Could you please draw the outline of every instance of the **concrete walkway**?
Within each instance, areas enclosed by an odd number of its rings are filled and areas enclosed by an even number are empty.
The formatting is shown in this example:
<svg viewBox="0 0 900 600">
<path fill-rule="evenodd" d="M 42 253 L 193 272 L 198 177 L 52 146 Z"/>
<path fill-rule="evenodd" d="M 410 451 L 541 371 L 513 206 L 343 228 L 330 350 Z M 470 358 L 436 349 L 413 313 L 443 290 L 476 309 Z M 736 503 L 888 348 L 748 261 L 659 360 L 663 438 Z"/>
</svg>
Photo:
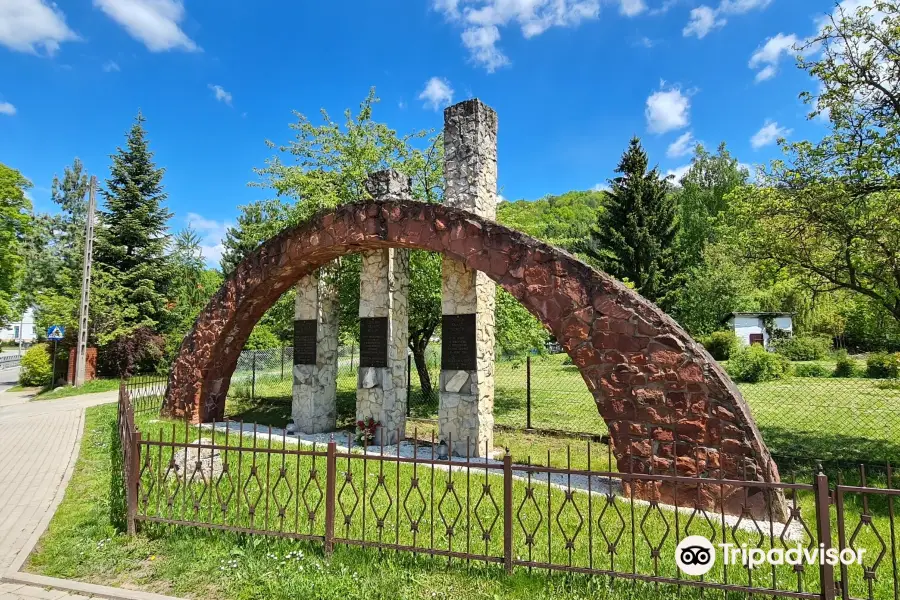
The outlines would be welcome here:
<svg viewBox="0 0 900 600">
<path fill-rule="evenodd" d="M 77 456 L 83 429 L 85 408 L 114 401 L 118 395 L 115 391 L 54 400 L 30 402 L 31 393 L 5 391 L 15 384 L 18 369 L 0 370 L 0 576 L 0 600 L 43 598 L 53 600 L 60 598 L 74 599 L 95 596 L 136 599 L 160 599 L 164 596 L 19 573 L 20 568 L 44 531 L 63 496 Z"/>
</svg>

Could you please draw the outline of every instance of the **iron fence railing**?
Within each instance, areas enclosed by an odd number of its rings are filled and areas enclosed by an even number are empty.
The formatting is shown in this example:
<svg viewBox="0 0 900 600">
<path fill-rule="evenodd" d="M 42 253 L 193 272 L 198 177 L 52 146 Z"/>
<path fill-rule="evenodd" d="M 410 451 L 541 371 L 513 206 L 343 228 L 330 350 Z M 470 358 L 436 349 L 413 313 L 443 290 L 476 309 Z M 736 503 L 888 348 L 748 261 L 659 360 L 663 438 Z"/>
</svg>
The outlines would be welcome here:
<svg viewBox="0 0 900 600">
<path fill-rule="evenodd" d="M 508 451 L 496 460 L 464 456 L 442 461 L 433 441 L 374 448 L 354 446 L 352 438 L 305 446 L 284 433 L 236 422 L 164 425 L 145 436 L 137 427 L 128 388 L 120 388 L 119 420 L 129 532 L 138 524 L 161 523 L 305 540 L 322 545 L 328 555 L 336 545 L 359 546 L 427 554 L 452 560 L 480 561 L 500 565 L 507 571 L 539 569 L 602 576 L 681 588 L 716 589 L 730 597 L 761 597 L 879 599 L 898 598 L 898 546 L 893 504 L 900 491 L 894 488 L 891 472 L 869 477 L 863 467 L 856 476 L 834 480 L 820 470 L 803 482 L 791 477 L 781 483 L 678 476 L 671 474 L 617 472 L 608 446 L 597 456 L 590 441 L 580 448 L 587 460 L 573 467 L 571 447 L 566 450 L 565 467 L 554 467 L 549 452 L 545 465 L 528 459 L 517 462 Z M 751 565 L 721 560 L 704 577 L 689 576 L 677 569 L 674 558 L 678 543 L 693 534 L 751 552 L 865 550 L 863 563 L 834 567 L 826 563 Z M 775 520 L 770 493 L 763 509 L 750 503 L 761 489 L 780 490 L 787 500 L 787 522 Z M 655 495 L 648 501 L 634 497 L 638 483 L 644 490 L 675 489 L 674 497 Z M 738 514 L 725 514 L 725 495 L 744 499 Z"/>
<path fill-rule="evenodd" d="M 139 375 L 123 380 L 123 384 L 128 392 L 131 405 L 135 414 L 150 413 L 160 414 L 169 378 L 164 375 Z"/>
<path fill-rule="evenodd" d="M 18 367 L 21 362 L 21 356 L 18 354 L 0 354 L 0 370 Z"/>
</svg>

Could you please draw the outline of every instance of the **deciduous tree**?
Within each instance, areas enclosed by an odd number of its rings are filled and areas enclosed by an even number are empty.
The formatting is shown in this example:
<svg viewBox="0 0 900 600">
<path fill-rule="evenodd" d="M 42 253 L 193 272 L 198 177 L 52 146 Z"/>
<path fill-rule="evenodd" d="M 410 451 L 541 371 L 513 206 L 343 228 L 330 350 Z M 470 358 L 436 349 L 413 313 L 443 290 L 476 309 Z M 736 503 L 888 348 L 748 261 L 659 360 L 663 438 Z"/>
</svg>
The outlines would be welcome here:
<svg viewBox="0 0 900 600">
<path fill-rule="evenodd" d="M 0 257 L 4 257 L 0 261 L 0 326 L 5 325 L 10 319 L 15 317 L 13 303 L 15 293 L 23 271 L 24 240 L 31 226 L 31 203 L 24 193 L 33 185 L 18 171 L 0 163 Z"/>
</svg>

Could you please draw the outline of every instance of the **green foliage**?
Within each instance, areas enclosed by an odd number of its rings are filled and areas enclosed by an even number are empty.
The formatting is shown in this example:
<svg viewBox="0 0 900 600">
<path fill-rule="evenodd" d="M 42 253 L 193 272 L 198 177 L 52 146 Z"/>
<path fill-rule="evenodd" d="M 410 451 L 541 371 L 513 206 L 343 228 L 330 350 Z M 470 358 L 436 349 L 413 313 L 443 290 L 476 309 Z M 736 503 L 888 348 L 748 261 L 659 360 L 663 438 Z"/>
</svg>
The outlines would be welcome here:
<svg viewBox="0 0 900 600">
<path fill-rule="evenodd" d="M 171 299 L 169 305 L 171 329 L 165 336 L 166 356 L 172 357 L 180 346 L 182 339 L 190 330 L 197 316 L 222 283 L 222 276 L 217 270 L 206 268 L 200 245 L 200 238 L 192 229 L 188 228 L 176 234 L 172 251 L 170 256 L 172 271 L 169 294 Z"/>
<path fill-rule="evenodd" d="M 254 328 L 252 332 L 244 346 L 244 350 L 261 350 L 281 347 L 282 343 L 279 339 L 269 328 L 262 324 L 257 324 Z"/>
<path fill-rule="evenodd" d="M 126 147 L 118 149 L 112 157 L 111 175 L 103 192 L 106 208 L 100 215 L 95 251 L 96 272 L 102 271 L 115 281 L 117 294 L 114 304 L 122 314 L 114 329 L 99 327 L 94 323 L 101 344 L 122 336 L 139 327 L 147 327 L 156 331 L 167 331 L 169 327 L 168 296 L 172 275 L 171 262 L 166 252 L 169 243 L 168 222 L 171 216 L 164 204 L 167 196 L 162 185 L 164 169 L 156 167 L 146 139 L 143 116 L 139 113 L 126 138 Z"/>
<path fill-rule="evenodd" d="M 675 193 L 679 208 L 680 226 L 677 239 L 680 260 L 684 265 L 693 266 L 700 264 L 705 246 L 717 241 L 718 233 L 717 222 L 719 217 L 728 207 L 728 193 L 745 183 L 749 174 L 729 152 L 723 142 L 719 147 L 716 154 L 711 154 L 698 144 L 690 168 L 680 181 L 680 186 Z"/>
<path fill-rule="evenodd" d="M 775 351 L 793 361 L 806 361 L 821 360 L 826 358 L 831 348 L 832 341 L 830 338 L 822 336 L 809 336 L 797 335 L 799 336 L 777 338 L 771 342 L 771 346 Z"/>
<path fill-rule="evenodd" d="M 574 253 L 581 251 L 590 235 L 598 214 L 601 210 L 605 195 L 599 191 L 571 191 L 558 196 L 548 196 L 534 201 L 522 200 L 500 203 L 497 208 L 497 221 L 507 226 Z"/>
<path fill-rule="evenodd" d="M 0 163 L 0 258 L 0 321 L 0 328 L 17 315 L 12 303 L 23 273 L 24 259 L 24 240 L 30 229 L 32 221 L 31 204 L 24 192 L 33 185 L 18 171 Z"/>
<path fill-rule="evenodd" d="M 790 360 L 776 353 L 769 352 L 758 343 L 747 347 L 742 348 L 731 357 L 728 363 L 727 369 L 732 378 L 739 382 L 752 383 L 771 381 L 785 377 L 790 367 Z"/>
<path fill-rule="evenodd" d="M 549 336 L 548 332 L 538 320 L 517 300 L 503 288 L 497 287 L 495 317 L 496 325 L 496 345 L 499 351 L 498 356 L 504 355 L 520 358 L 533 349 L 537 349 L 543 353 Z"/>
<path fill-rule="evenodd" d="M 802 377 L 827 377 L 833 374 L 831 370 L 821 363 L 816 363 L 803 363 L 794 365 L 793 371 L 795 376 Z"/>
<path fill-rule="evenodd" d="M 735 333 L 729 329 L 722 331 L 716 331 L 707 336 L 704 336 L 700 341 L 704 347 L 715 360 L 722 361 L 729 360 L 730 357 L 740 349 L 740 342 Z"/>
<path fill-rule="evenodd" d="M 819 141 L 780 142 L 787 159 L 774 161 L 760 176 L 760 186 L 744 186 L 733 195 L 736 218 L 747 225 L 740 238 L 745 256 L 802 278 L 810 289 L 846 289 L 885 309 L 896 320 L 900 320 L 900 279 L 896 259 L 900 252 L 900 168 L 900 71 L 896 67 L 896 49 L 900 39 L 900 4 L 895 0 L 879 0 L 852 8 L 838 7 L 833 17 L 800 50 L 808 55 L 799 59 L 799 66 L 816 80 L 817 94 L 805 93 L 802 98 L 811 106 L 810 118 L 827 115 L 831 131 Z"/>
<path fill-rule="evenodd" d="M 369 199 L 364 183 L 371 172 L 394 167 L 412 178 L 412 196 L 420 201 L 440 202 L 443 194 L 443 140 L 423 129 L 404 135 L 373 119 L 374 107 L 379 101 L 372 89 L 356 114 L 345 110 L 343 123 L 336 122 L 323 110 L 321 124 L 316 125 L 304 114 L 295 112 L 296 122 L 290 126 L 295 133 L 293 140 L 281 147 L 267 141 L 268 147 L 279 152 L 256 171 L 260 179 L 256 186 L 274 190 L 278 198 L 242 207 L 237 226 L 227 232 L 222 262 L 223 271 L 227 274 L 253 249 L 283 228 L 303 221 L 319 211 L 345 203 Z M 425 350 L 441 319 L 441 256 L 423 252 L 412 252 L 410 258 L 412 276 L 410 284 L 410 346 L 416 361 L 423 390 L 431 390 L 431 383 L 424 362 Z M 347 255 L 336 261 L 327 274 L 333 285 L 339 286 L 341 313 L 341 337 L 346 340 L 358 338 L 358 314 L 360 259 L 358 255 Z M 260 320 L 285 341 L 290 340 L 293 318 L 293 295 L 285 294 Z"/>
<path fill-rule="evenodd" d="M 880 352 L 870 354 L 866 361 L 866 375 L 870 378 L 897 378 L 900 374 L 900 353 L 891 353 Z"/>
<path fill-rule="evenodd" d="M 36 344 L 27 350 L 21 360 L 21 368 L 19 376 L 19 384 L 26 386 L 44 386 L 51 383 L 52 371 L 51 353 L 48 344 Z"/>
<path fill-rule="evenodd" d="M 669 186 L 656 167 L 648 171 L 648 158 L 638 138 L 633 137 L 616 170 L 619 176 L 609 181 L 611 189 L 607 191 L 603 210 L 598 214 L 597 228 L 593 231 L 586 251 L 602 268 L 615 277 L 633 282 L 637 291 L 649 299 L 665 306 L 668 301 L 666 296 L 674 288 L 677 271 L 674 243 L 678 232 L 677 205 L 674 196 L 669 193 Z"/>
<path fill-rule="evenodd" d="M 735 255 L 726 244 L 718 243 L 707 246 L 702 253 L 702 262 L 687 272 L 683 287 L 675 293 L 675 304 L 671 311 L 676 320 L 691 333 L 696 336 L 710 334 L 721 327 L 723 317 L 730 312 L 759 310 L 760 302 L 755 296 L 757 289 L 749 269 L 736 259 Z"/>
<path fill-rule="evenodd" d="M 836 365 L 833 374 L 834 377 L 843 378 L 854 377 L 857 373 L 857 362 L 850 358 L 846 350 L 842 349 L 835 353 Z"/>
<path fill-rule="evenodd" d="M 297 217 L 292 214 L 293 208 L 282 199 L 277 198 L 269 200 L 259 201 L 239 207 L 239 212 L 236 225 L 228 228 L 223 244 L 224 248 L 221 261 L 221 268 L 224 275 L 229 275 L 240 262 L 263 242 L 297 221 Z"/>
</svg>

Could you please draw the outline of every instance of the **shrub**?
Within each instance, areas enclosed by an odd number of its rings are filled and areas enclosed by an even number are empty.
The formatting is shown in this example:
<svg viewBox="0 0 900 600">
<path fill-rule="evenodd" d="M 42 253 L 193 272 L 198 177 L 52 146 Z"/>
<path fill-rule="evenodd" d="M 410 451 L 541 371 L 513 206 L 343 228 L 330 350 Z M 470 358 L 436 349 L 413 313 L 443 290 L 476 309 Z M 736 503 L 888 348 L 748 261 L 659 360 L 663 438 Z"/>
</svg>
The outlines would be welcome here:
<svg viewBox="0 0 900 600">
<path fill-rule="evenodd" d="M 836 366 L 833 375 L 835 377 L 841 377 L 843 378 L 856 376 L 857 370 L 857 366 L 855 361 L 850 358 L 846 350 L 841 350 L 836 353 Z"/>
<path fill-rule="evenodd" d="M 21 371 L 19 377 L 19 384 L 27 386 L 44 386 L 49 384 L 52 376 L 52 367 L 51 356 L 48 344 L 41 343 L 33 346 L 25 353 L 21 360 Z"/>
<path fill-rule="evenodd" d="M 702 344 L 714 359 L 721 361 L 729 360 L 732 355 L 740 349 L 740 343 L 737 337 L 733 331 L 717 331 L 700 339 Z"/>
<path fill-rule="evenodd" d="M 741 349 L 730 357 L 727 369 L 729 373 L 736 381 L 752 383 L 770 381 L 783 378 L 788 372 L 791 362 L 783 356 L 776 353 L 769 352 L 760 345 L 752 345 Z"/>
<path fill-rule="evenodd" d="M 900 371 L 900 357 L 896 354 L 891 354 L 883 352 L 870 354 L 866 362 L 866 375 L 871 378 L 894 378 L 898 377 L 898 371 Z"/>
<path fill-rule="evenodd" d="M 772 347 L 775 351 L 793 361 L 809 361 L 825 359 L 831 347 L 832 342 L 830 338 L 821 336 L 796 336 L 794 337 L 784 338 L 773 340 Z"/>
<path fill-rule="evenodd" d="M 258 324 L 254 328 L 244 346 L 244 350 L 261 350 L 280 347 L 282 344 L 276 335 L 272 332 L 270 328 L 265 325 Z"/>
<path fill-rule="evenodd" d="M 802 363 L 794 365 L 794 374 L 799 377 L 827 377 L 831 375 L 830 369 L 819 363 Z"/>
<path fill-rule="evenodd" d="M 98 350 L 98 369 L 102 374 L 123 377 L 128 377 L 138 373 L 146 373 L 158 371 L 163 365 L 165 342 L 164 338 L 148 327 L 141 326 L 126 334 L 122 334 Z"/>
</svg>

